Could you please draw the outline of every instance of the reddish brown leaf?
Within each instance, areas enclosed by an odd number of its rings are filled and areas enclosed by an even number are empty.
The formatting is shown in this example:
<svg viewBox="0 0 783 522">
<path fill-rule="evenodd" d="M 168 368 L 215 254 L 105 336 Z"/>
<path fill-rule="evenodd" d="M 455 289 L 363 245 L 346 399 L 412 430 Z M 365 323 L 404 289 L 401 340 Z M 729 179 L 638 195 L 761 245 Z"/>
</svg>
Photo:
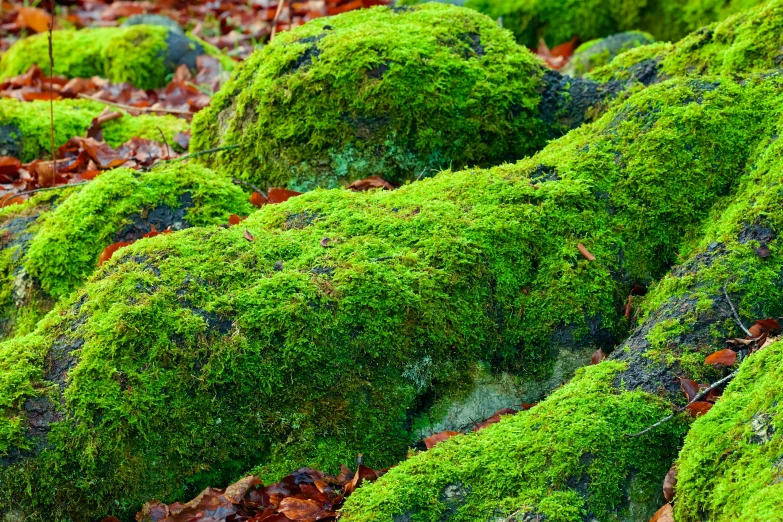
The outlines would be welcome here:
<svg viewBox="0 0 783 522">
<path fill-rule="evenodd" d="M 649 522 L 674 522 L 673 508 L 671 504 L 666 504 L 657 511 L 652 517 Z"/>
<path fill-rule="evenodd" d="M 255 240 L 255 237 L 246 229 L 244 232 L 244 237 L 246 240 L 251 242 Z"/>
<path fill-rule="evenodd" d="M 686 409 L 691 416 L 695 418 L 702 415 L 706 413 L 710 410 L 713 405 L 712 403 L 705 401 L 697 401 L 688 405 Z"/>
<path fill-rule="evenodd" d="M 353 479 L 344 487 L 344 494 L 346 497 L 353 493 L 357 489 L 359 488 L 364 481 L 373 481 L 378 478 L 378 473 L 370 468 L 363 465 L 364 464 L 359 464 L 357 471 L 354 475 Z"/>
<path fill-rule="evenodd" d="M 251 193 L 250 199 L 250 203 L 259 208 L 268 203 L 268 201 L 263 194 L 255 191 Z"/>
<path fill-rule="evenodd" d="M 624 316 L 626 319 L 630 320 L 632 316 L 633 311 L 632 300 L 632 294 L 630 294 L 627 299 L 626 302 Z"/>
<path fill-rule="evenodd" d="M 578 243 L 577 247 L 582 256 L 589 261 L 595 261 L 596 257 L 580 242 L 581 243 Z"/>
<path fill-rule="evenodd" d="M 432 448 L 439 443 L 457 435 L 461 435 L 463 433 L 456 431 L 444 431 L 432 435 L 424 439 L 424 442 L 427 449 L 431 449 Z"/>
<path fill-rule="evenodd" d="M 762 333 L 774 333 L 780 330 L 780 326 L 777 320 L 773 318 L 768 319 L 757 320 L 750 330 L 753 334 L 753 327 L 758 327 Z"/>
<path fill-rule="evenodd" d="M 91 124 L 86 133 L 86 138 L 92 138 L 99 141 L 103 140 L 102 124 L 112 120 L 122 118 L 124 113 L 117 111 L 112 111 L 107 106 L 100 115 L 92 120 Z"/>
<path fill-rule="evenodd" d="M 105 248 L 100 255 L 98 259 L 98 264 L 99 266 L 111 259 L 115 252 L 120 249 L 133 243 L 131 240 L 127 242 L 117 242 L 110 245 Z"/>
<path fill-rule="evenodd" d="M 730 349 L 723 349 L 708 356 L 705 360 L 705 364 L 712 365 L 718 365 L 731 366 L 736 362 L 737 352 Z"/>
<path fill-rule="evenodd" d="M 607 354 L 603 352 L 601 348 L 598 348 L 594 353 L 591 358 L 591 364 L 595 365 L 599 363 L 604 360 L 607 356 Z"/>
<path fill-rule="evenodd" d="M 663 493 L 665 498 L 667 502 L 671 502 L 673 499 L 675 494 L 675 490 L 677 483 L 677 470 L 676 464 L 671 466 L 664 479 L 663 486 Z"/>
<path fill-rule="evenodd" d="M 699 393 L 699 385 L 694 380 L 686 379 L 681 377 L 679 378 L 681 387 L 686 396 L 688 402 L 692 401 Z"/>
<path fill-rule="evenodd" d="M 355 191 L 366 191 L 372 189 L 379 188 L 387 190 L 393 190 L 394 188 L 392 185 L 377 175 L 355 181 L 346 187 L 347 189 Z"/>
<path fill-rule="evenodd" d="M 526 411 L 530 409 L 536 405 L 538 403 L 523 403 L 518 406 L 520 407 L 522 411 Z"/>
<path fill-rule="evenodd" d="M 482 422 L 475 425 L 472 431 L 476 432 L 481 430 L 493 424 L 500 422 L 502 416 L 508 415 L 512 415 L 517 413 L 517 411 L 510 408 L 504 408 L 497 411 L 490 417 Z"/>
<path fill-rule="evenodd" d="M 722 396 L 722 390 L 716 388 L 712 388 L 703 399 L 706 401 L 714 404 L 717 400 L 719 398 Z"/>
<path fill-rule="evenodd" d="M 281 203 L 291 198 L 302 194 L 302 193 L 282 188 L 270 188 L 268 192 L 267 196 L 269 203 Z"/>
<path fill-rule="evenodd" d="M 231 214 L 228 219 L 229 224 L 233 226 L 233 225 L 237 225 L 241 222 L 241 218 L 237 215 L 235 214 Z"/>
<path fill-rule="evenodd" d="M 37 33 L 47 32 L 52 19 L 51 15 L 42 9 L 29 7 L 21 7 L 17 9 L 17 15 L 16 24 L 21 28 L 28 28 Z"/>
<path fill-rule="evenodd" d="M 19 178 L 19 171 L 22 167 L 22 162 L 15 158 L 6 156 L 4 157 L 0 157 L 0 183 L 13 183 L 14 180 Z"/>
</svg>

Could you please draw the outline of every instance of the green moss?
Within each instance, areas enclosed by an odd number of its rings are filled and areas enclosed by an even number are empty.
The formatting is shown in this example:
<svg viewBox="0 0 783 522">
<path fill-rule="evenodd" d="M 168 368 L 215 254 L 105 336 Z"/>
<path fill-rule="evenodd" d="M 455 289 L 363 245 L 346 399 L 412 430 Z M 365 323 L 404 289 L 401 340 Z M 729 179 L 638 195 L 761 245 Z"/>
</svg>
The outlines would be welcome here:
<svg viewBox="0 0 783 522">
<path fill-rule="evenodd" d="M 51 151 L 50 107 L 47 101 L 22 102 L 14 99 L 0 99 L 0 154 L 19 158 L 24 162 L 50 157 Z M 133 117 L 127 114 L 120 118 L 102 124 L 104 139 L 112 147 L 117 147 L 134 137 L 138 137 L 161 141 L 161 131 L 169 143 L 173 143 L 173 137 L 176 133 L 186 131 L 189 127 L 186 121 L 172 116 L 142 115 Z M 91 123 L 104 109 L 105 105 L 87 100 L 59 100 L 54 103 L 55 137 L 55 146 L 59 147 L 75 136 L 84 136 Z"/>
<path fill-rule="evenodd" d="M 307 464 L 331 471 L 361 451 L 370 466 L 389 466 L 406 453 L 413 418 L 426 411 L 430 399 L 464 391 L 482 360 L 494 371 L 507 370 L 531 381 L 548 378 L 558 351 L 607 345 L 625 330 L 622 306 L 633 282 L 658 277 L 676 257 L 680 244 L 694 235 L 714 205 L 730 199 L 760 136 L 772 134 L 774 108 L 779 106 L 780 80 L 772 76 L 743 83 L 682 80 L 649 88 L 597 121 L 553 143 L 532 159 L 491 169 L 449 172 L 390 191 L 319 190 L 259 210 L 236 228 L 203 227 L 152 238 L 125 248 L 95 274 L 83 289 L 60 303 L 32 334 L 0 344 L 0 361 L 10 367 L 25 357 L 24 368 L 8 372 L 3 421 L 6 447 L 23 452 L 1 470 L 0 507 L 12 504 L 58 516 L 127 514 L 153 496 L 169 500 L 190 496 L 207 484 L 223 483 L 256 464 L 266 480 Z M 25 403 L 49 393 L 60 415 L 38 432 L 30 432 Z M 614 509 L 615 486 L 609 486 L 594 509 Z M 53 359 L 68 367 L 67 375 L 47 373 Z M 598 258 L 590 263 L 576 249 L 580 241 Z M 23 486 L 31 481 L 38 486 L 33 493 Z M 658 402 L 648 412 L 661 413 Z"/>
<path fill-rule="evenodd" d="M 0 309 L 4 318 L 2 337 L 24 334 L 33 330 L 39 318 L 60 299 L 79 287 L 96 268 L 98 257 L 105 247 L 116 241 L 131 241 L 150 231 L 155 224 L 159 232 L 170 226 L 175 230 L 188 226 L 225 223 L 229 214 L 247 215 L 252 209 L 246 194 L 225 178 L 197 165 L 160 168 L 145 174 L 125 169 L 108 171 L 79 191 L 62 191 L 58 194 L 47 194 L 0 217 L 0 231 L 6 239 L 0 246 Z"/>
<path fill-rule="evenodd" d="M 428 4 L 409 8 L 378 7 L 315 20 L 277 37 L 271 44 L 254 54 L 218 93 L 210 106 L 194 118 L 192 149 L 197 150 L 238 143 L 242 149 L 209 156 L 211 161 L 259 184 L 307 190 L 317 187 L 335 187 L 376 173 L 392 183 L 429 176 L 442 169 L 491 165 L 520 158 L 542 147 L 547 136 L 537 112 L 541 96 L 538 91 L 544 68 L 538 59 L 520 47 L 490 19 L 466 9 L 440 4 Z"/>
<path fill-rule="evenodd" d="M 598 39 L 592 40 L 579 46 L 563 69 L 562 73 L 574 76 L 581 76 L 594 69 L 605 65 L 620 54 L 630 49 L 651 44 L 655 41 L 653 37 L 647 33 L 636 31 L 629 31 Z"/>
<path fill-rule="evenodd" d="M 723 21 L 695 31 L 674 44 L 661 43 L 631 50 L 619 56 L 608 65 L 592 72 L 587 76 L 598 81 L 632 78 L 651 65 L 658 76 L 663 78 L 689 74 L 710 75 L 742 75 L 778 69 L 783 61 L 783 0 L 771 0 L 751 9 L 738 13 Z"/>
<path fill-rule="evenodd" d="M 128 82 L 140 89 L 151 89 L 165 86 L 176 68 L 184 63 L 194 70 L 196 57 L 207 53 L 206 47 L 201 41 L 165 27 L 148 25 L 136 25 L 129 27 L 55 31 L 53 35 L 54 63 L 55 73 L 71 78 L 99 76 L 114 82 Z M 24 73 L 33 65 L 37 65 L 45 71 L 49 72 L 48 34 L 42 33 L 21 39 L 6 52 L 0 65 L 0 78 L 4 79 Z M 233 67 L 231 60 L 222 60 L 224 67 Z"/>
<path fill-rule="evenodd" d="M 783 503 L 783 461 L 783 438 L 779 435 L 783 429 L 783 405 L 780 392 L 780 383 L 783 376 L 783 343 L 778 342 L 749 357 L 743 362 L 739 373 L 710 412 L 696 421 L 688 435 L 678 460 L 678 478 L 675 511 L 678 520 L 711 520 L 716 522 L 740 520 L 775 520 L 780 514 L 780 507 Z"/>
<path fill-rule="evenodd" d="M 581 522 L 584 518 L 602 520 L 640 520 L 648 518 L 657 507 L 661 477 L 665 474 L 685 432 L 682 421 L 671 422 L 657 437 L 633 439 L 624 436 L 642 429 L 667 413 L 668 403 L 645 392 L 618 392 L 612 385 L 615 375 L 624 365 L 614 362 L 606 362 L 598 366 L 579 370 L 575 378 L 531 410 L 509 417 L 478 433 L 453 438 L 398 465 L 376 483 L 362 488 L 349 499 L 342 512 L 345 521 L 388 521 L 397 518 L 414 521 L 502 519 L 526 520 L 540 514 L 553 522 Z"/>
</svg>

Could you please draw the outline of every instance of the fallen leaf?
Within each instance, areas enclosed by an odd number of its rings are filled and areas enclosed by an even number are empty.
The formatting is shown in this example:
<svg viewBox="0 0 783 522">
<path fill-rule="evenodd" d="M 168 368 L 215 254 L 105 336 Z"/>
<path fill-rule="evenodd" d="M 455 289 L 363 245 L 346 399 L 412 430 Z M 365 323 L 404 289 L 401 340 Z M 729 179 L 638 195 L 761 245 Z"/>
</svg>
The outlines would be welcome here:
<svg viewBox="0 0 783 522">
<path fill-rule="evenodd" d="M 312 500 L 288 497 L 282 500 L 278 508 L 279 511 L 291 520 L 299 522 L 315 522 L 321 509 L 318 503 Z"/>
<path fill-rule="evenodd" d="M 20 27 L 31 29 L 37 33 L 43 33 L 48 31 L 52 18 L 50 14 L 42 9 L 29 7 L 21 7 L 17 9 L 17 15 L 16 24 Z"/>
<path fill-rule="evenodd" d="M 246 240 L 251 242 L 255 240 L 255 237 L 246 229 L 244 232 L 244 237 Z"/>
<path fill-rule="evenodd" d="M 686 396 L 688 402 L 690 402 L 698 395 L 699 391 L 699 385 L 694 380 L 686 379 L 681 377 L 679 378 L 681 387 Z"/>
<path fill-rule="evenodd" d="M 728 349 L 724 349 L 711 354 L 705 358 L 705 364 L 712 365 L 717 365 L 732 366 L 736 360 L 737 354 L 734 350 Z"/>
<path fill-rule="evenodd" d="M 496 423 L 500 422 L 502 416 L 509 415 L 513 415 L 517 413 L 517 411 L 510 408 L 504 408 L 497 411 L 491 416 L 487 419 L 482 422 L 475 425 L 472 431 L 476 432 L 489 426 Z"/>
<path fill-rule="evenodd" d="M 583 256 L 583 257 L 589 261 L 595 261 L 595 256 L 591 253 L 588 250 L 580 241 L 577 246 L 579 251 Z"/>
<path fill-rule="evenodd" d="M 591 364 L 597 364 L 604 360 L 607 356 L 607 354 L 603 352 L 601 348 L 598 348 L 594 353 L 591 358 Z"/>
<path fill-rule="evenodd" d="M 523 403 L 518 406 L 520 407 L 522 411 L 526 411 L 530 409 L 536 405 L 538 403 Z"/>
<path fill-rule="evenodd" d="M 695 418 L 705 414 L 712 408 L 713 404 L 709 402 L 705 401 L 697 401 L 687 405 L 686 409 L 691 416 Z"/>
<path fill-rule="evenodd" d="M 330 239 L 327 237 L 325 237 L 320 240 L 320 245 L 325 248 L 329 246 Z"/>
<path fill-rule="evenodd" d="M 120 249 L 133 243 L 131 240 L 127 242 L 116 242 L 108 246 L 103 250 L 98 259 L 98 266 L 99 266 L 111 259 L 115 252 Z"/>
<path fill-rule="evenodd" d="M 365 191 L 376 188 L 379 188 L 387 190 L 392 190 L 395 188 L 390 184 L 379 176 L 375 175 L 359 180 L 357 180 L 347 186 L 347 189 L 355 191 Z"/>
<path fill-rule="evenodd" d="M 424 439 L 424 442 L 427 449 L 431 449 L 432 448 L 439 443 L 457 435 L 462 435 L 462 433 L 457 431 L 444 431 L 432 435 Z"/>
<path fill-rule="evenodd" d="M 671 502 L 673 499 L 675 494 L 675 490 L 677 483 L 677 471 L 676 464 L 673 464 L 670 469 L 667 473 L 664 479 L 663 486 L 663 493 L 665 498 L 667 502 Z"/>
<path fill-rule="evenodd" d="M 107 106 L 98 117 L 94 118 L 91 122 L 91 124 L 86 133 L 86 138 L 92 138 L 99 141 L 103 140 L 102 124 L 112 120 L 122 118 L 124 113 L 117 111 L 111 111 Z"/>
<path fill-rule="evenodd" d="M 262 194 L 257 191 L 252 192 L 249 200 L 251 204 L 259 208 L 268 203 L 267 198 Z"/>
<path fill-rule="evenodd" d="M 629 294 L 629 295 L 626 301 L 624 316 L 626 319 L 630 320 L 632 315 L 633 310 L 632 301 L 632 294 Z"/>
<path fill-rule="evenodd" d="M 671 504 L 666 504 L 657 511 L 652 517 L 649 522 L 674 522 L 673 508 Z"/>
<path fill-rule="evenodd" d="M 270 188 L 268 192 L 267 197 L 269 203 L 281 203 L 286 201 L 291 198 L 302 194 L 302 193 L 286 189 L 280 188 Z"/>
<path fill-rule="evenodd" d="M 233 225 L 237 225 L 241 222 L 241 218 L 237 215 L 235 214 L 231 214 L 228 219 L 229 224 L 233 226 Z"/>
</svg>

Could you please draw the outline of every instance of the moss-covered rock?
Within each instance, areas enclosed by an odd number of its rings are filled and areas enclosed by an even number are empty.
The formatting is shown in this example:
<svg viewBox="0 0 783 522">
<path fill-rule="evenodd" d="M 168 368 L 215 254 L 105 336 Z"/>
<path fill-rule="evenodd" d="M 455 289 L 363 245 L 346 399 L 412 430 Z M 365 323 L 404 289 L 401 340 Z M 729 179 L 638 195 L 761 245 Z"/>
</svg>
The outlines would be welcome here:
<svg viewBox="0 0 783 522">
<path fill-rule="evenodd" d="M 706 24 L 723 19 L 734 13 L 762 3 L 763 0 L 613 0 L 608 1 L 596 0 L 565 2 L 561 0 L 468 0 L 465 5 L 495 18 L 501 18 L 504 26 L 513 32 L 519 43 L 534 48 L 538 45 L 538 38 L 543 37 L 550 46 L 569 41 L 574 37 L 587 41 L 625 31 L 642 30 L 651 33 L 655 38 L 665 41 L 676 40 Z"/>
<path fill-rule="evenodd" d="M 689 75 L 711 75 L 742 76 L 777 69 L 783 64 L 783 0 L 771 0 L 758 6 L 734 15 L 725 20 L 697 30 L 675 43 L 659 43 L 634 49 L 623 53 L 606 66 L 599 68 L 587 75 L 591 79 L 602 82 L 635 80 L 645 85 L 676 76 Z"/>
<path fill-rule="evenodd" d="M 229 71 L 234 62 L 227 58 L 223 58 L 217 50 L 204 42 L 167 27 L 155 25 L 135 25 L 120 28 L 92 28 L 80 30 L 61 30 L 53 32 L 54 66 L 55 73 L 69 78 L 98 76 L 114 82 L 127 82 L 138 88 L 151 89 L 165 86 L 177 67 L 184 64 L 195 72 L 197 56 L 211 54 L 221 57 L 221 62 Z M 4 54 L 0 63 L 0 80 L 24 73 L 34 64 L 49 73 L 48 34 L 42 33 L 22 39 L 15 44 Z"/>
<path fill-rule="evenodd" d="M 57 301 L 79 287 L 96 268 L 98 258 L 104 248 L 115 242 L 137 240 L 154 228 L 159 232 L 227 222 L 228 214 L 247 215 L 252 209 L 245 194 L 228 179 L 197 165 L 177 165 L 142 174 L 128 169 L 112 170 L 100 176 L 81 190 L 71 189 L 43 194 L 24 204 L 8 207 L 0 212 L 0 314 L 3 318 L 0 328 L 0 338 L 31 332 L 37 322 Z"/>
<path fill-rule="evenodd" d="M 79 291 L 49 314 L 33 333 L 0 344 L 0 363 L 5 368 L 0 397 L 6 406 L 0 425 L 6 459 L 1 471 L 0 506 L 75 518 L 130 512 L 149 497 L 183 498 L 207 484 L 224 482 L 255 464 L 267 480 L 306 464 L 332 470 L 361 451 L 370 466 L 388 465 L 399 459 L 412 441 L 415 419 L 436 398 L 464 394 L 483 360 L 493 371 L 510 370 L 530 381 L 548 379 L 558 353 L 611 346 L 625 328 L 621 310 L 631 284 L 659 276 L 676 257 L 677 245 L 696 232 L 714 204 L 731 194 L 761 136 L 772 134 L 770 119 L 779 103 L 780 80 L 774 76 L 740 83 L 682 80 L 646 89 L 596 123 L 573 132 L 518 165 L 441 174 L 391 192 L 316 191 L 258 211 L 237 228 L 202 227 L 152 238 L 123 249 Z M 29 400 L 46 411 L 44 423 L 33 419 Z M 578 254 L 581 242 L 598 258 L 592 263 Z"/>
<path fill-rule="evenodd" d="M 15 157 L 25 162 L 49 157 L 51 153 L 50 102 L 42 101 L 23 102 L 13 99 L 5 98 L 0 100 L 0 155 Z M 123 117 L 102 124 L 104 140 L 113 147 L 117 147 L 134 137 L 138 137 L 161 141 L 161 131 L 169 143 L 175 143 L 173 137 L 176 133 L 188 130 L 189 125 L 185 120 L 169 115 L 147 115 L 131 116 L 125 113 Z M 55 138 L 55 147 L 59 147 L 75 136 L 84 136 L 93 119 L 100 115 L 106 106 L 100 103 L 87 100 L 59 100 L 54 102 Z"/>
<path fill-rule="evenodd" d="M 570 76 L 582 76 L 593 69 L 607 64 L 618 55 L 628 50 L 655 42 L 654 38 L 647 33 L 639 31 L 628 31 L 603 38 L 592 40 L 579 46 L 561 72 Z"/>
<path fill-rule="evenodd" d="M 444 168 L 494 165 L 520 158 L 540 148 L 552 133 L 541 113 L 570 113 L 561 106 L 570 89 L 566 82 L 550 82 L 542 63 L 488 18 L 470 10 L 440 3 L 401 8 L 378 7 L 315 20 L 279 36 L 269 45 L 254 54 L 215 97 L 211 105 L 194 118 L 192 148 L 196 150 L 238 144 L 241 150 L 208 156 L 213 162 L 260 184 L 306 190 L 318 187 L 335 187 L 375 173 L 393 183 L 429 176 Z M 596 86 L 592 103 L 600 103 L 603 91 Z"/>
</svg>

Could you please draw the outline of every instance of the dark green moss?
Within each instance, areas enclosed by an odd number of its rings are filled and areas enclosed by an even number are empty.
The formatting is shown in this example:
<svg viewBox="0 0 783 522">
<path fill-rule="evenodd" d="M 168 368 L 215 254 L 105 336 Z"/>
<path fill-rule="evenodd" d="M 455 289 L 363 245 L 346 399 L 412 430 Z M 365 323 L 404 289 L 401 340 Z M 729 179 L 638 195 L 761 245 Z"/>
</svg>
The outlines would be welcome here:
<svg viewBox="0 0 783 522">
<path fill-rule="evenodd" d="M 0 344 L 0 362 L 6 369 L 0 395 L 6 406 L 0 425 L 7 461 L 1 474 L 0 504 L 63 517 L 130 513 L 149 497 L 184 498 L 206 485 L 225 482 L 255 464 L 267 480 L 306 464 L 329 470 L 363 452 L 370 466 L 396 463 L 412 440 L 413 420 L 433 397 L 445 397 L 469 384 L 479 361 L 534 381 L 548 377 L 558 351 L 611 346 L 626 327 L 621 311 L 631 283 L 658 277 L 676 257 L 678 245 L 694 236 L 714 205 L 730 199 L 761 136 L 771 133 L 774 109 L 780 102 L 780 79 L 769 77 L 740 85 L 733 82 L 672 82 L 645 90 L 598 121 L 555 142 L 533 158 L 494 169 L 446 172 L 391 192 L 315 191 L 260 210 L 236 228 L 203 227 L 152 238 L 125 248 L 78 292 L 51 312 L 32 334 Z M 27 403 L 44 395 L 58 407 L 43 431 L 31 432 Z M 616 498 L 607 494 L 594 509 L 614 509 Z M 598 258 L 590 263 L 577 252 L 580 241 Z M 34 493 L 22 484 L 37 483 Z M 245 228 L 256 240 L 244 239 Z"/>
<path fill-rule="evenodd" d="M 197 56 L 207 54 L 217 54 L 216 50 L 199 40 L 166 27 L 150 25 L 134 25 L 120 28 L 92 28 L 80 30 L 62 30 L 53 32 L 54 65 L 56 74 L 72 78 L 87 78 L 98 76 L 116 82 L 128 82 L 140 89 L 151 89 L 165 86 L 177 67 L 184 64 L 195 71 Z M 49 71 L 48 34 L 42 33 L 21 39 L 6 52 L 0 65 L 0 80 L 24 73 L 33 65 L 37 65 L 45 71 Z M 224 66 L 230 69 L 234 63 L 228 59 L 220 59 Z"/>
<path fill-rule="evenodd" d="M 209 156 L 214 162 L 264 186 L 286 186 L 298 190 L 338 186 L 376 173 L 392 183 L 430 176 L 442 169 L 492 165 L 520 158 L 542 147 L 548 135 L 537 113 L 544 67 L 536 57 L 520 47 L 490 19 L 471 10 L 440 4 L 429 4 L 403 9 L 378 7 L 315 20 L 275 38 L 273 43 L 256 52 L 194 120 L 192 149 L 199 150 L 227 144 L 238 144 L 242 149 Z"/>
</svg>

